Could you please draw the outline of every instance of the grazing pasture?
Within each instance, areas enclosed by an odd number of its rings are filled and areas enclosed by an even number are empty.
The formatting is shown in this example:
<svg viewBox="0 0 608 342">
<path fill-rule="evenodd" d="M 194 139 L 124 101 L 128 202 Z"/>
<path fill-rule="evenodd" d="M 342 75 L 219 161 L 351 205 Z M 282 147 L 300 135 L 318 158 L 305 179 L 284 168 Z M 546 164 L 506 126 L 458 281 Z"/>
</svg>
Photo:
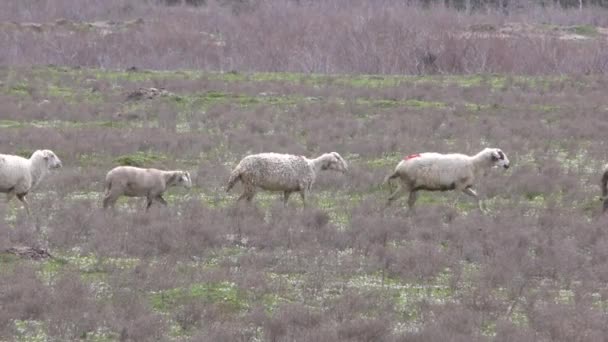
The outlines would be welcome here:
<svg viewBox="0 0 608 342">
<path fill-rule="evenodd" d="M 0 341 L 312 341 L 476 341 L 602 341 L 608 334 L 608 214 L 603 214 L 602 171 L 608 160 L 608 16 L 600 1 L 281 0 L 4 0 L 0 21 L 0 153 L 29 158 L 35 150 L 52 150 L 62 164 L 26 193 L 31 215 L 18 200 L 0 201 Z M 427 179 L 418 190 L 473 186 L 482 204 L 461 191 L 418 191 L 415 213 L 408 214 L 406 195 L 386 205 L 392 189 L 383 181 L 405 157 L 419 158 L 426 152 L 475 154 L 490 146 L 502 149 L 510 168 L 489 168 L 472 183 L 468 171 L 452 179 Z M 282 181 L 261 183 L 257 174 L 276 175 L 276 169 L 249 171 L 228 192 L 230 175 L 244 157 L 265 152 L 294 155 Z M 120 165 L 186 172 L 183 178 L 147 178 L 136 187 L 121 176 L 106 202 L 115 210 L 102 210 L 107 172 Z M 341 163 L 314 163 L 315 173 L 292 166 L 329 152 L 339 153 Z M 13 194 L 15 185 L 5 179 L 2 191 Z M 286 198 L 301 188 L 304 201 Z M 147 206 L 147 200 L 168 204 Z M 316 172 L 317 168 L 347 172 Z"/>
<path fill-rule="evenodd" d="M 605 100 L 607 76 L 530 77 L 489 74 L 454 76 L 309 75 L 286 73 L 217 73 L 186 70 L 154 72 L 40 66 L 0 68 L 0 144 L 2 152 L 29 156 L 35 149 L 50 148 L 60 156 L 64 167 L 49 174 L 39 188 L 28 195 L 33 215 L 29 219 L 17 201 L 0 204 L 0 250 L 22 245 L 46 247 L 53 258 L 29 261 L 7 252 L 0 254 L 0 340 L 112 340 L 227 341 L 244 340 L 297 341 L 576 340 L 581 336 L 598 337 L 607 335 L 608 218 L 601 215 L 600 170 L 608 159 L 606 140 L 608 108 Z M 508 170 L 492 169 L 475 183 L 488 212 L 483 214 L 462 192 L 420 192 L 415 215 L 408 217 L 405 198 L 383 211 L 390 190 L 381 183 L 403 156 L 428 151 L 474 154 L 486 146 L 500 146 L 512 163 Z M 235 203 L 243 187 L 224 193 L 230 172 L 245 155 L 268 151 L 315 157 L 326 151 L 338 151 L 348 164 L 349 173 L 320 172 L 304 209 L 298 200 L 283 206 L 283 193 L 259 192 L 253 204 Z M 101 209 L 106 172 L 118 165 L 186 170 L 192 175 L 192 189 L 170 188 L 164 194 L 169 206 L 154 206 L 144 213 L 145 199 L 121 197 L 114 213 Z M 167 90 L 161 96 L 128 98 L 133 91 L 152 88 Z"/>
</svg>

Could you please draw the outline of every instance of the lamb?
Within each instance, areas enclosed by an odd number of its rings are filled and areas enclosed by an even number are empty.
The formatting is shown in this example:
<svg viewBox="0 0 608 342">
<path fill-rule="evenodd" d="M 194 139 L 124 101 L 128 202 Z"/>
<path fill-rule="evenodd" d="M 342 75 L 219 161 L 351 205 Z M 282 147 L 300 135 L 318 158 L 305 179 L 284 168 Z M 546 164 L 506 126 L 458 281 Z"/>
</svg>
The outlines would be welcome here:
<svg viewBox="0 0 608 342">
<path fill-rule="evenodd" d="M 0 154 L 0 192 L 7 194 L 7 203 L 15 196 L 22 202 L 28 215 L 30 215 L 29 205 L 25 197 L 28 193 L 38 185 L 50 170 L 62 167 L 62 163 L 52 150 L 36 150 L 29 159 L 14 155 Z"/>
<path fill-rule="evenodd" d="M 293 192 L 299 192 L 304 206 L 306 206 L 306 199 L 319 172 L 323 170 L 333 170 L 345 173 L 349 170 L 346 161 L 336 152 L 330 152 L 313 159 L 309 159 L 303 156 L 273 153 L 263 153 L 250 155 L 242 159 L 230 175 L 226 189 L 227 193 L 240 180 L 244 186 L 244 191 L 240 196 L 237 201 L 244 199 L 251 202 L 258 188 L 269 191 L 282 191 L 284 205 L 286 205 L 290 196 Z"/>
<path fill-rule="evenodd" d="M 172 171 L 167 171 L 150 168 L 147 169 L 129 166 L 118 166 L 107 173 L 105 181 L 105 188 L 106 192 L 103 201 L 103 208 L 114 207 L 115 203 L 120 196 L 137 197 L 147 197 L 147 201 L 146 212 L 155 200 L 166 206 L 167 204 L 162 195 L 170 186 L 182 186 L 188 189 L 192 186 L 191 178 L 189 172 L 180 170 Z"/>
<path fill-rule="evenodd" d="M 601 182 L 602 197 L 603 203 L 603 212 L 606 212 L 608 209 L 608 164 L 606 164 L 603 169 L 603 172 Z"/>
<path fill-rule="evenodd" d="M 396 167 L 395 171 L 384 179 L 386 183 L 395 178 L 399 178 L 400 183 L 397 189 L 389 196 L 386 206 L 388 207 L 395 200 L 409 192 L 408 206 L 411 212 L 417 199 L 418 190 L 437 191 L 457 190 L 477 199 L 479 208 L 483 211 L 478 195 L 473 189 L 475 178 L 491 167 L 501 166 L 505 169 L 509 169 L 510 163 L 505 153 L 497 148 L 486 148 L 473 156 L 457 154 L 424 153 L 408 155 Z"/>
</svg>

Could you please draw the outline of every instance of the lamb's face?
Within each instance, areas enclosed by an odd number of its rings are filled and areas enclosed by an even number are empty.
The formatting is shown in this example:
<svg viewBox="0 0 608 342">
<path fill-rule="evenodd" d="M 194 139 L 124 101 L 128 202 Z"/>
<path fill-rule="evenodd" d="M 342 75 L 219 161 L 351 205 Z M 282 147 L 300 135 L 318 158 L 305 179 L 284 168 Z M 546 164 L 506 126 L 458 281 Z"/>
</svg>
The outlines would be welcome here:
<svg viewBox="0 0 608 342">
<path fill-rule="evenodd" d="M 336 152 L 331 152 L 333 153 L 330 153 L 331 157 L 329 160 L 328 164 L 326 165 L 326 169 L 334 170 L 339 172 L 346 173 L 348 170 L 348 166 L 345 160 Z"/>
<path fill-rule="evenodd" d="M 497 148 L 491 151 L 491 159 L 495 166 L 499 167 L 503 167 L 504 169 L 508 169 L 510 165 L 510 162 L 505 153 L 501 150 Z"/>
<path fill-rule="evenodd" d="M 185 171 L 182 171 L 179 176 L 177 180 L 177 185 L 182 186 L 188 189 L 190 189 L 192 186 L 191 178 L 189 172 Z"/>
<path fill-rule="evenodd" d="M 49 170 L 50 169 L 62 168 L 62 163 L 60 159 L 50 150 L 42 150 L 43 159 L 44 159 Z"/>
</svg>

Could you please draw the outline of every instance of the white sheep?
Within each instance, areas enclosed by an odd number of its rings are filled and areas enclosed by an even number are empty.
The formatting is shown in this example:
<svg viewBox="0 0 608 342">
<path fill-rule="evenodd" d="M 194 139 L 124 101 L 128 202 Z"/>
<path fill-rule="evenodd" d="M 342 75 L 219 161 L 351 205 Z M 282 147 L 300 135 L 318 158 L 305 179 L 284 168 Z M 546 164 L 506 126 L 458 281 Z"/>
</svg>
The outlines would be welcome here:
<svg viewBox="0 0 608 342">
<path fill-rule="evenodd" d="M 606 164 L 603 169 L 601 183 L 602 196 L 603 204 L 603 212 L 606 212 L 608 209 L 608 164 Z"/>
<path fill-rule="evenodd" d="M 330 152 L 313 159 L 309 159 L 303 156 L 273 153 L 263 153 L 250 155 L 242 159 L 232 172 L 228 181 L 226 193 L 240 180 L 244 186 L 244 191 L 237 200 L 245 199 L 250 202 L 256 194 L 258 188 L 269 191 L 282 191 L 284 195 L 283 199 L 285 206 L 292 192 L 299 192 L 305 207 L 306 205 L 306 198 L 320 170 L 335 170 L 344 173 L 348 171 L 347 162 L 336 152 Z"/>
<path fill-rule="evenodd" d="M 398 188 L 388 197 L 387 206 L 400 197 L 409 192 L 408 207 L 412 211 L 417 198 L 418 190 L 437 191 L 458 190 L 477 199 L 479 207 L 482 211 L 481 202 L 477 194 L 472 188 L 476 178 L 491 167 L 500 166 L 506 169 L 511 165 L 504 151 L 497 148 L 486 148 L 473 156 L 457 154 L 424 153 L 408 155 L 396 167 L 394 172 L 385 178 L 385 183 L 395 178 L 399 178 L 400 182 Z"/>
<path fill-rule="evenodd" d="M 0 154 L 0 192 L 7 194 L 7 203 L 15 196 L 22 202 L 28 215 L 30 214 L 29 205 L 25 197 L 28 193 L 38 185 L 46 175 L 50 169 L 60 168 L 62 164 L 60 160 L 52 150 L 36 150 L 29 159 L 14 155 Z"/>
<path fill-rule="evenodd" d="M 147 211 L 155 200 L 166 206 L 167 204 L 162 195 L 170 186 L 183 186 L 188 189 L 192 186 L 191 178 L 189 172 L 180 170 L 174 171 L 167 171 L 150 168 L 141 168 L 129 166 L 118 166 L 107 173 L 105 181 L 105 195 L 103 201 L 103 208 L 114 207 L 115 203 L 120 196 L 137 197 L 147 197 L 147 203 L 146 209 Z"/>
</svg>

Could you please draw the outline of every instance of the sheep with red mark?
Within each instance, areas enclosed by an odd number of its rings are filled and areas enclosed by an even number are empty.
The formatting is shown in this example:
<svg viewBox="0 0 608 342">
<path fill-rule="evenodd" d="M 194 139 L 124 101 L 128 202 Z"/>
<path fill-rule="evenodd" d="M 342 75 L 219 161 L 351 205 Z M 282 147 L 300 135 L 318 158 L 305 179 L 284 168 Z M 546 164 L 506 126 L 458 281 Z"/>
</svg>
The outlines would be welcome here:
<svg viewBox="0 0 608 342">
<path fill-rule="evenodd" d="M 418 191 L 422 190 L 433 191 L 440 191 L 457 190 L 477 199 L 481 210 L 481 202 L 478 195 L 473 189 L 476 178 L 489 168 L 496 167 L 509 168 L 510 162 L 506 155 L 500 148 L 486 148 L 472 156 L 457 153 L 451 154 L 444 154 L 431 152 L 409 155 L 397 165 L 394 172 L 385 178 L 385 184 L 393 179 L 399 179 L 398 188 L 388 197 L 387 206 L 405 194 L 409 194 L 408 201 L 409 210 L 413 210 L 417 197 Z"/>
</svg>

